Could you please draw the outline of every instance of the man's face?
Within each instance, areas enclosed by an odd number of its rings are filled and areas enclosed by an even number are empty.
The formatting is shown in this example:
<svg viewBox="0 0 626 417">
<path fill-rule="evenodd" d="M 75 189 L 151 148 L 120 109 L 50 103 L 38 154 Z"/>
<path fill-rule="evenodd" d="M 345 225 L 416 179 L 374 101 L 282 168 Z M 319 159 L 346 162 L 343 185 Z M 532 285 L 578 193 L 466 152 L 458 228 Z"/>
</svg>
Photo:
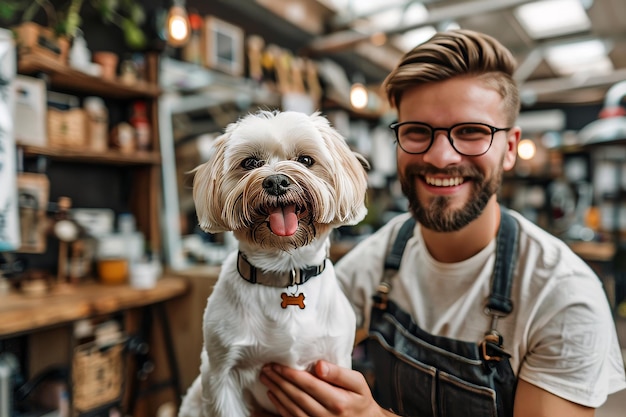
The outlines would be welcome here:
<svg viewBox="0 0 626 417">
<path fill-rule="evenodd" d="M 398 173 L 403 192 L 408 197 L 410 209 L 416 218 L 424 227 L 441 232 L 447 232 L 459 230 L 478 217 L 491 197 L 497 192 L 501 184 L 503 171 L 513 169 L 517 145 L 521 132 L 517 127 L 507 131 L 495 132 L 491 148 L 482 156 L 462 156 L 449 143 L 446 131 L 436 130 L 434 142 L 426 153 L 415 155 L 409 154 L 397 147 Z M 499 128 L 508 127 L 503 109 L 502 99 L 496 91 L 474 77 L 462 77 L 412 88 L 403 94 L 398 110 L 398 122 L 414 121 L 426 123 L 434 127 L 449 127 L 458 123 L 473 122 L 483 123 Z"/>
</svg>

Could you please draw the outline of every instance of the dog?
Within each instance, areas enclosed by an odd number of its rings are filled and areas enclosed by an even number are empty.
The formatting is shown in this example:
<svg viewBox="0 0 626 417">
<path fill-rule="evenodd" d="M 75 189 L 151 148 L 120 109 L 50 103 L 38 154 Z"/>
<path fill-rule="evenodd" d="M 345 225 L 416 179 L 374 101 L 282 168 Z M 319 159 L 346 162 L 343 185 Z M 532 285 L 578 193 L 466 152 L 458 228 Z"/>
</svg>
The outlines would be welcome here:
<svg viewBox="0 0 626 417">
<path fill-rule="evenodd" d="M 368 163 L 363 156 L 351 150 L 344 139 L 319 112 L 308 115 L 303 113 L 261 110 L 231 123 L 213 143 L 208 161 L 194 170 L 193 196 L 200 227 L 210 233 L 232 231 L 238 242 L 238 249 L 226 257 L 213 292 L 208 299 L 203 318 L 204 346 L 201 355 L 200 374 L 189 388 L 182 401 L 178 417 L 242 417 L 250 415 L 253 403 L 271 412 L 277 411 L 266 395 L 267 389 L 259 382 L 259 373 L 264 363 L 277 362 L 298 369 L 310 369 L 317 360 L 323 359 L 350 368 L 356 325 L 354 311 L 339 286 L 329 256 L 331 231 L 339 226 L 356 224 L 365 218 Z"/>
</svg>

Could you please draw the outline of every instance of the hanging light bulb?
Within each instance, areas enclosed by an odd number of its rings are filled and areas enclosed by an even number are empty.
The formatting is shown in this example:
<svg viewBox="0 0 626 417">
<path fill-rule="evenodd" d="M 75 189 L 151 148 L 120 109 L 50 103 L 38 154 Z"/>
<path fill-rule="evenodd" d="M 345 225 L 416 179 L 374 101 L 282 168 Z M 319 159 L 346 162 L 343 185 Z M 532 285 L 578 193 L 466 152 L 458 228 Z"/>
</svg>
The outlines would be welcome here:
<svg viewBox="0 0 626 417">
<path fill-rule="evenodd" d="M 350 95 L 350 102 L 353 107 L 357 109 L 363 109 L 367 107 L 368 103 L 368 92 L 365 86 L 361 83 L 356 82 L 351 86 Z"/>
<path fill-rule="evenodd" d="M 535 156 L 536 152 L 536 145 L 532 140 L 528 139 L 524 139 L 519 142 L 517 150 L 519 155 L 521 159 L 526 160 L 530 160 Z"/>
<path fill-rule="evenodd" d="M 190 21 L 186 9 L 179 1 L 175 1 L 168 13 L 166 24 L 167 40 L 168 44 L 174 47 L 179 47 L 185 45 L 190 36 Z"/>
<path fill-rule="evenodd" d="M 361 110 L 367 107 L 368 99 L 369 94 L 366 87 L 361 81 L 362 76 L 355 76 L 357 81 L 353 82 L 350 88 L 350 104 L 356 109 Z"/>
</svg>

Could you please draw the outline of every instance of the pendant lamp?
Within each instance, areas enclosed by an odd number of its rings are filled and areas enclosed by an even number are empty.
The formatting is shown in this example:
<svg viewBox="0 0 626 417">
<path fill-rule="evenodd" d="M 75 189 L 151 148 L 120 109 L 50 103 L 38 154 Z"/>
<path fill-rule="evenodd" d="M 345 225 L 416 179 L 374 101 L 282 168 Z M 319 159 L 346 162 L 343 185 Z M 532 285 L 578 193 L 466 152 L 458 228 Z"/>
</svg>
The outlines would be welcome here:
<svg viewBox="0 0 626 417">
<path fill-rule="evenodd" d="M 174 0 L 174 2 L 168 13 L 166 23 L 166 27 L 167 43 L 174 47 L 180 47 L 186 44 L 190 37 L 191 31 L 189 17 L 184 5 L 184 0 Z"/>
</svg>

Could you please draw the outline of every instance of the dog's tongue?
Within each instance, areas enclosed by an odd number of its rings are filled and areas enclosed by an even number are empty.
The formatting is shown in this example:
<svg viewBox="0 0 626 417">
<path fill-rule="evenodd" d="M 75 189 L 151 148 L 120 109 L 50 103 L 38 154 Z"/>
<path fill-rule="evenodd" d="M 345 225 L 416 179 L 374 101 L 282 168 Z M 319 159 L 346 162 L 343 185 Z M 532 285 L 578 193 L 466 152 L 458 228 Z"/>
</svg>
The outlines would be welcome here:
<svg viewBox="0 0 626 417">
<path fill-rule="evenodd" d="M 298 219 L 295 210 L 295 205 L 288 205 L 290 206 L 278 207 L 273 208 L 269 216 L 270 228 L 273 233 L 279 236 L 291 236 L 296 232 L 298 225 Z"/>
</svg>

